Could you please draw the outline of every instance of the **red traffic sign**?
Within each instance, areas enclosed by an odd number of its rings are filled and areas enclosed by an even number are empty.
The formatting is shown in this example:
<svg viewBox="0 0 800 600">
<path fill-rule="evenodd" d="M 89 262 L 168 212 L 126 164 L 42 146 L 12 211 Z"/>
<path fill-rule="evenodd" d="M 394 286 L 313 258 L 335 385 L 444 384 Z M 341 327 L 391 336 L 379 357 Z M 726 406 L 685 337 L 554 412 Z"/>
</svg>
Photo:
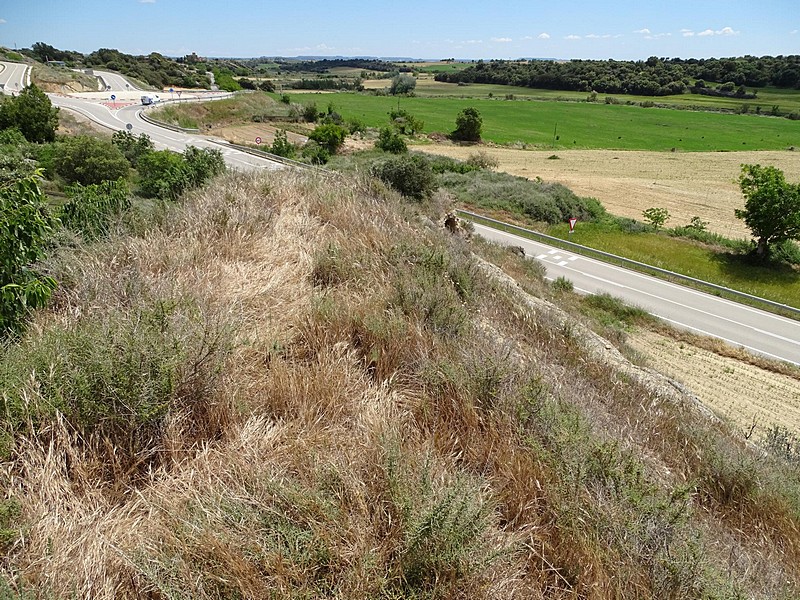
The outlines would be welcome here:
<svg viewBox="0 0 800 600">
<path fill-rule="evenodd" d="M 262 141 L 261 137 L 256 137 L 255 140 L 256 144 L 260 144 L 259 145 L 263 142 Z"/>
<path fill-rule="evenodd" d="M 569 219 L 569 229 L 570 233 L 572 233 L 578 220 L 578 219 L 573 217 Z"/>
</svg>

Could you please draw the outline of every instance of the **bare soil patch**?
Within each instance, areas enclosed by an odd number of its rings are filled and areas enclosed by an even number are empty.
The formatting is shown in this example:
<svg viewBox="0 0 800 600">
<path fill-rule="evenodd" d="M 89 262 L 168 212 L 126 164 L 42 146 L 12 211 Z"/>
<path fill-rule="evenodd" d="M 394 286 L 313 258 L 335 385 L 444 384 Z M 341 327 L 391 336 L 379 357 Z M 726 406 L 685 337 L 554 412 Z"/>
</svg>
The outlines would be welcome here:
<svg viewBox="0 0 800 600">
<path fill-rule="evenodd" d="M 257 124 L 253 124 L 213 128 L 209 130 L 209 133 L 239 144 L 254 144 L 257 137 L 261 138 L 263 146 L 270 145 L 274 142 L 275 135 L 278 130 L 284 128 L 263 124 Z M 307 137 L 288 131 L 286 133 L 288 141 L 297 144 L 303 144 L 307 142 Z"/>
<path fill-rule="evenodd" d="M 770 426 L 781 425 L 795 432 L 800 432 L 800 381 L 787 375 L 777 374 L 732 358 L 723 357 L 711 352 L 686 343 L 676 341 L 650 331 L 640 331 L 628 337 L 627 344 L 646 358 L 649 365 L 686 386 L 706 406 L 741 430 L 748 431 L 755 422 L 755 439 L 762 437 Z"/>
<path fill-rule="evenodd" d="M 643 210 L 652 207 L 667 207 L 671 216 L 667 226 L 685 225 L 696 215 L 709 223 L 709 230 L 730 237 L 749 237 L 749 230 L 734 215 L 734 209 L 743 207 L 744 202 L 736 181 L 743 163 L 754 163 L 774 166 L 783 170 L 790 181 L 800 181 L 800 153 L 785 151 L 693 153 L 671 153 L 636 151 L 582 150 L 533 151 L 492 147 L 481 147 L 499 162 L 498 170 L 532 179 L 537 177 L 564 184 L 579 195 L 595 197 L 613 214 L 641 220 Z M 433 144 L 414 148 L 421 151 L 463 159 L 476 152 L 476 148 L 444 144 Z"/>
</svg>

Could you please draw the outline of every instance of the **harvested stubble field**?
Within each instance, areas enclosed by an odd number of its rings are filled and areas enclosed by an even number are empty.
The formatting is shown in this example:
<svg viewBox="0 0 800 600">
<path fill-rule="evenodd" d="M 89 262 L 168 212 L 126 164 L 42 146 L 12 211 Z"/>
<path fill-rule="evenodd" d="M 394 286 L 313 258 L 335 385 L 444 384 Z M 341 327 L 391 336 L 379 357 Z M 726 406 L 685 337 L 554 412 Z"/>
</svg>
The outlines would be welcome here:
<svg viewBox="0 0 800 600">
<path fill-rule="evenodd" d="M 645 357 L 648 363 L 664 374 L 682 383 L 694 393 L 702 403 L 740 430 L 747 431 L 755 424 L 754 434 L 756 439 L 762 438 L 770 427 L 777 425 L 794 432 L 800 431 L 800 380 L 786 375 L 771 372 L 735 359 L 724 357 L 693 345 L 681 342 L 644 330 L 631 335 L 627 340 L 627 344 Z"/>
<path fill-rule="evenodd" d="M 709 223 L 708 230 L 730 237 L 749 237 L 749 233 L 743 222 L 734 216 L 734 209 L 743 207 L 744 202 L 736 180 L 744 163 L 770 165 L 783 170 L 789 181 L 800 181 L 800 153 L 785 151 L 674 153 L 635 151 L 601 150 L 535 151 L 490 147 L 482 149 L 498 161 L 498 170 L 532 179 L 536 177 L 564 184 L 580 196 L 596 197 L 613 214 L 642 220 L 642 210 L 652 207 L 667 207 L 671 216 L 667 226 L 686 225 L 695 215 Z M 446 144 L 431 144 L 414 149 L 464 160 L 477 151 L 477 147 Z"/>
</svg>

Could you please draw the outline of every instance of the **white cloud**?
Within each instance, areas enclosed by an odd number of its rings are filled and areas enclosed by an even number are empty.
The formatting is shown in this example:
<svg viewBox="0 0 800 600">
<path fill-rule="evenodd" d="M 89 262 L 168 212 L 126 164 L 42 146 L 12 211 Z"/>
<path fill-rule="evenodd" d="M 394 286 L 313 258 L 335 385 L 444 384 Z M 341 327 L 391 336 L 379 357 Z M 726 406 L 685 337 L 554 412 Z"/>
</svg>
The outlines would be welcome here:
<svg viewBox="0 0 800 600">
<path fill-rule="evenodd" d="M 696 35 L 700 37 L 721 36 L 734 36 L 739 35 L 740 32 L 735 30 L 730 27 L 725 27 L 719 30 L 707 29 L 696 34 Z"/>
<path fill-rule="evenodd" d="M 790 35 L 796 35 L 798 32 L 798 30 L 796 29 L 791 31 L 790 30 Z M 4 20 L 3 22 L 5 22 Z"/>
<path fill-rule="evenodd" d="M 474 45 L 477 44 L 483 44 L 483 40 L 467 40 L 462 43 Z"/>
<path fill-rule="evenodd" d="M 656 34 L 650 35 L 645 36 L 645 39 L 658 39 L 666 37 L 671 37 L 672 33 L 660 33 Z"/>
<path fill-rule="evenodd" d="M 687 29 L 681 29 L 680 32 L 681 33 L 683 37 L 693 37 L 695 34 L 695 32 L 691 30 Z"/>
<path fill-rule="evenodd" d="M 581 36 L 575 35 L 569 35 L 564 38 L 564 39 L 569 40 L 580 40 L 581 38 Z"/>
<path fill-rule="evenodd" d="M 0 18 L 0 24 L 4 24 L 8 22 L 4 19 Z"/>
<path fill-rule="evenodd" d="M 315 46 L 315 50 L 330 51 L 337 49 L 334 47 L 330 47 L 323 43 L 322 43 Z"/>
<path fill-rule="evenodd" d="M 589 34 L 585 36 L 587 40 L 588 39 L 599 39 L 602 37 L 599 35 L 593 34 Z"/>
<path fill-rule="evenodd" d="M 502 37 L 498 38 L 495 37 L 491 38 L 491 41 L 497 43 L 504 43 L 513 42 L 512 38 L 504 37 Z"/>
<path fill-rule="evenodd" d="M 548 33 L 544 32 L 538 36 L 538 40 L 539 39 L 545 40 L 550 39 L 551 36 Z"/>
<path fill-rule="evenodd" d="M 642 28 L 644 29 L 636 30 L 635 29 L 634 33 L 646 35 L 650 35 L 651 33 L 651 31 L 647 28 Z"/>
<path fill-rule="evenodd" d="M 524 41 L 528 41 L 534 39 L 532 36 L 525 36 L 521 38 Z"/>
</svg>

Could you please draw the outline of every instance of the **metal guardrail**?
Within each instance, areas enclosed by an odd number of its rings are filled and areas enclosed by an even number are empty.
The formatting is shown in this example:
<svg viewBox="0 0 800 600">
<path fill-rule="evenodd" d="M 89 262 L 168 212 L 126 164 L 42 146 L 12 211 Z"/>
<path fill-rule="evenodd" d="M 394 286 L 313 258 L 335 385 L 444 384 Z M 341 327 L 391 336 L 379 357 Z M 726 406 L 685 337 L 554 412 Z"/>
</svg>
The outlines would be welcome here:
<svg viewBox="0 0 800 600">
<path fill-rule="evenodd" d="M 147 122 L 153 125 L 164 128 L 174 131 L 182 133 L 191 133 L 195 134 L 200 132 L 200 130 L 195 128 L 184 128 L 163 122 L 153 118 L 146 115 L 146 113 L 143 109 L 140 113 L 141 118 Z"/>
<path fill-rule="evenodd" d="M 726 294 L 735 298 L 740 298 L 789 313 L 800 319 L 800 309 L 743 292 L 698 279 L 651 265 L 585 246 L 545 234 L 520 227 L 465 210 L 455 209 L 458 213 L 477 220 L 489 222 L 508 230 L 517 231 L 544 242 L 577 251 L 576 253 L 613 261 L 628 266 L 634 267 L 638 270 L 643 270 L 652 272 L 682 281 L 688 282 L 704 289 Z"/>
<path fill-rule="evenodd" d="M 290 159 L 264 151 L 230 142 L 226 142 L 209 138 L 208 141 L 227 147 L 233 148 L 250 154 L 289 166 L 305 170 L 312 171 L 328 175 L 335 174 L 332 171 Z"/>
</svg>

